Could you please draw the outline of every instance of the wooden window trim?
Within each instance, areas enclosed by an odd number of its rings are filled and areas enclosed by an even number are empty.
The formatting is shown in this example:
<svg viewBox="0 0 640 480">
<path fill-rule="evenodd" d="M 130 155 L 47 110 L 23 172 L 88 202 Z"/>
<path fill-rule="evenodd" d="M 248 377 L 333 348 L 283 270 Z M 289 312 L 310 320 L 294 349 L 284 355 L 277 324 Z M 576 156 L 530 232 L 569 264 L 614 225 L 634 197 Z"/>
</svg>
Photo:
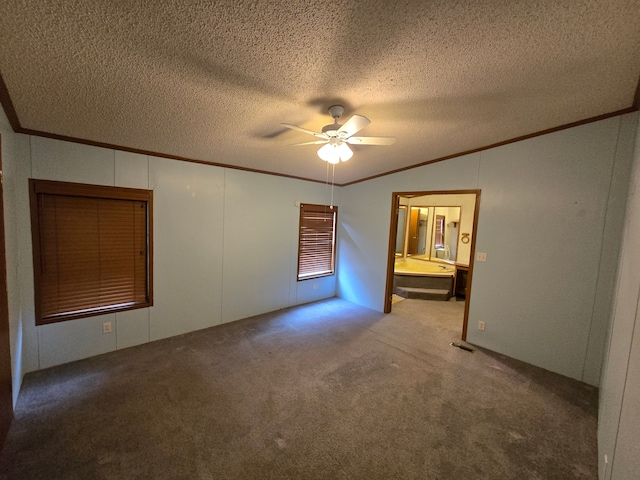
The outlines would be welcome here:
<svg viewBox="0 0 640 480">
<path fill-rule="evenodd" d="M 338 206 L 331 207 L 327 205 L 307 204 L 301 204 L 300 207 L 299 228 L 298 255 L 297 281 L 303 281 L 335 275 L 336 238 L 337 236 L 337 224 Z M 314 274 L 301 274 L 301 269 L 304 257 L 303 250 L 304 249 L 303 230 L 306 226 L 305 221 L 305 212 L 316 213 L 323 213 L 321 214 L 331 213 L 333 218 L 332 232 L 333 232 L 331 244 L 330 265 L 330 271 Z"/>
<path fill-rule="evenodd" d="M 36 325 L 43 325 L 82 318 L 149 307 L 153 305 L 153 191 L 140 189 L 75 183 L 33 179 L 29 180 L 34 276 L 34 293 Z M 39 221 L 38 196 L 40 194 L 83 197 L 88 198 L 139 201 L 146 203 L 147 232 L 146 279 L 147 284 L 146 301 L 126 306 L 112 306 L 98 307 L 89 311 L 56 315 L 55 317 L 43 318 L 41 305 L 42 287 L 42 275 L 39 267 L 42 261 L 41 236 Z"/>
</svg>

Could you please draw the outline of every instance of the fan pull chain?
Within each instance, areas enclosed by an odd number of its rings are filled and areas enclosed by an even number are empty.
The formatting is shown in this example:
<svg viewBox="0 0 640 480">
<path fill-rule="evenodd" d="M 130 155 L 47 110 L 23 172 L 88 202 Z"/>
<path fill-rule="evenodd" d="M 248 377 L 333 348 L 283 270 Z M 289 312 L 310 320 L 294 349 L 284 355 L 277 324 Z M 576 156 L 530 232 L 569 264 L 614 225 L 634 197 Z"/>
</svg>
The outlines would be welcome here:
<svg viewBox="0 0 640 480">
<path fill-rule="evenodd" d="M 335 164 L 332 164 L 332 172 L 331 191 L 331 197 L 330 208 L 333 209 L 333 192 L 334 188 L 335 170 Z"/>
<path fill-rule="evenodd" d="M 327 163 L 327 173 L 324 182 L 324 196 L 325 212 L 326 214 L 327 198 L 329 195 L 329 162 L 325 162 Z"/>
<path fill-rule="evenodd" d="M 326 162 L 326 171 L 325 190 L 325 195 L 328 196 L 329 182 L 329 164 L 330 163 Z M 326 201 L 326 196 L 325 198 L 325 203 Z"/>
</svg>

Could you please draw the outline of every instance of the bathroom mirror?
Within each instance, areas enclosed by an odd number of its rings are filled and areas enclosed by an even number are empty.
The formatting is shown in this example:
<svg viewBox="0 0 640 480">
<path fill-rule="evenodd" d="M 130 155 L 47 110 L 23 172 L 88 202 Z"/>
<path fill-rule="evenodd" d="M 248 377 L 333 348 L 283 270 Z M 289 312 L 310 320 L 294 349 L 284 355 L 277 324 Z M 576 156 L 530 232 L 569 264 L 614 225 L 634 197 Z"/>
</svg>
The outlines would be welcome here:
<svg viewBox="0 0 640 480">
<path fill-rule="evenodd" d="M 406 254 L 419 258 L 427 258 L 428 254 L 427 245 L 427 240 L 429 236 L 428 221 L 429 223 L 429 208 L 421 206 L 411 206 L 409 212 L 407 238 L 407 250 Z"/>
<path fill-rule="evenodd" d="M 396 256 L 404 256 L 404 244 L 405 246 L 404 238 L 404 234 L 406 226 L 406 215 L 407 209 L 406 205 L 400 205 L 398 212 L 398 218 L 397 231 L 395 251 Z"/>
<path fill-rule="evenodd" d="M 461 215 L 461 207 L 455 206 L 453 207 L 434 207 L 433 212 L 430 249 L 430 258 L 433 260 L 450 261 L 452 262 L 456 261 L 459 232 L 459 226 Z"/>
<path fill-rule="evenodd" d="M 400 205 L 399 212 L 395 254 L 399 257 L 409 256 L 415 259 L 454 263 L 457 259 L 460 230 L 461 206 L 412 206 Z"/>
</svg>

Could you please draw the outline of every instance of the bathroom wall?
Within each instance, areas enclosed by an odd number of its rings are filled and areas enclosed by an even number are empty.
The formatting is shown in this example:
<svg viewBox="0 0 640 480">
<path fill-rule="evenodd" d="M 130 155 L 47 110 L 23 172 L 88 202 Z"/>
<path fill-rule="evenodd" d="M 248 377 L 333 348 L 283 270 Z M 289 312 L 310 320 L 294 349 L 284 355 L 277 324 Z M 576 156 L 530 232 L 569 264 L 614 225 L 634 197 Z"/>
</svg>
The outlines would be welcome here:
<svg viewBox="0 0 640 480">
<path fill-rule="evenodd" d="M 598 385 L 613 295 L 613 290 L 631 158 L 628 147 L 634 140 L 637 117 L 635 113 L 572 128 L 352 185 L 342 188 L 338 288 L 338 294 L 346 299 L 379 311 L 383 311 L 392 192 L 481 189 L 481 196 L 476 251 L 487 253 L 487 262 L 475 262 L 470 300 L 468 341 L 472 343 L 594 385 Z M 485 321 L 485 331 L 477 330 L 478 321 Z"/>
<path fill-rule="evenodd" d="M 4 115 L 0 121 L 5 169 L 5 196 L 9 305 L 11 327 L 14 392 L 16 397 L 24 373 L 66 362 L 212 326 L 250 316 L 335 295 L 335 276 L 301 282 L 296 281 L 299 209 L 294 202 L 325 203 L 327 190 L 323 184 L 135 154 L 39 137 L 12 133 Z M 153 189 L 154 195 L 154 307 L 75 320 L 36 327 L 33 310 L 33 281 L 28 182 L 30 178 Z M 113 333 L 102 334 L 102 322 L 112 322 Z"/>
</svg>

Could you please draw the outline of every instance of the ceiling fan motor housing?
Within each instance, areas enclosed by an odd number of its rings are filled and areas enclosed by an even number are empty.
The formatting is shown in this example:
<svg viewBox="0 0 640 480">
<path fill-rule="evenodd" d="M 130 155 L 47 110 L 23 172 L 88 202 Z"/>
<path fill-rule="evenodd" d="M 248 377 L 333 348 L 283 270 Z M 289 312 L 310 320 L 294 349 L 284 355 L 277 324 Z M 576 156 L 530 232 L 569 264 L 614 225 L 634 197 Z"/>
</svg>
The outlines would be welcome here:
<svg viewBox="0 0 640 480">
<path fill-rule="evenodd" d="M 395 141 L 395 137 L 357 137 L 353 135 L 371 123 L 369 119 L 361 115 L 355 114 L 342 125 L 338 123 L 338 119 L 344 112 L 344 107 L 341 105 L 334 105 L 327 109 L 334 120 L 333 124 L 325 125 L 322 129 L 322 133 L 317 132 L 301 127 L 284 123 L 282 125 L 288 128 L 301 131 L 321 139 L 310 142 L 304 142 L 295 145 L 326 144 L 318 150 L 318 155 L 321 159 L 334 164 L 340 161 L 348 161 L 354 153 L 347 144 L 372 145 L 392 145 Z"/>
<path fill-rule="evenodd" d="M 322 133 L 323 133 L 330 137 L 334 137 L 338 136 L 338 129 L 339 129 L 341 125 L 337 123 L 333 123 L 335 124 L 330 124 L 323 127 L 322 129 Z"/>
</svg>

